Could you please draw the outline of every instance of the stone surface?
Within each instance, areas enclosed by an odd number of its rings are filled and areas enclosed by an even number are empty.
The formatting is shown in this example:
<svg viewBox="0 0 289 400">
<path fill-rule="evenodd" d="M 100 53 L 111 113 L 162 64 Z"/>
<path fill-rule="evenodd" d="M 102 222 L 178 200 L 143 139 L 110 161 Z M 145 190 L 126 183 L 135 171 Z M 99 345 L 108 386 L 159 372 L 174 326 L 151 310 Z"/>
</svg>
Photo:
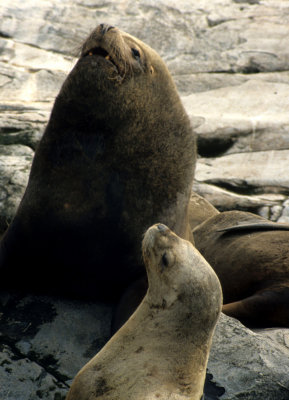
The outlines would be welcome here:
<svg viewBox="0 0 289 400">
<path fill-rule="evenodd" d="M 284 211 L 286 202 L 287 196 L 283 194 L 267 193 L 263 193 L 251 195 L 247 195 L 233 192 L 232 190 L 228 190 L 209 183 L 203 183 L 196 180 L 193 185 L 193 189 L 202 196 L 204 197 L 220 211 L 225 211 L 237 209 L 240 210 L 255 212 L 261 215 L 266 207 L 267 213 L 273 213 L 270 219 L 277 220 L 273 218 L 273 214 L 276 207 L 278 207 L 281 215 L 283 208 L 283 201 L 284 203 Z M 269 218 L 269 214 L 265 217 Z"/>
<path fill-rule="evenodd" d="M 2 293 L 0 311 L 0 398 L 12 400 L 30 400 L 43 399 L 63 400 L 73 378 L 78 371 L 93 355 L 97 353 L 109 338 L 110 324 L 113 307 L 108 304 L 85 303 L 78 301 L 61 300 L 42 296 L 18 296 Z M 213 380 L 217 385 L 225 388 L 226 392 L 221 396 L 222 400 L 252 399 L 287 400 L 289 391 L 289 330 L 281 329 L 265 329 L 256 333 L 246 328 L 238 321 L 222 315 L 217 325 L 215 333 L 208 366 L 208 372 L 213 375 Z"/>
<path fill-rule="evenodd" d="M 289 25 L 289 0 L 201 0 L 196 2 L 165 0 L 120 0 L 114 1 L 100 0 L 33 0 L 8 2 L 1 0 L 0 5 L 0 236 L 15 213 L 25 188 L 34 152 L 48 119 L 53 102 L 65 77 L 74 64 L 83 39 L 98 24 L 104 22 L 115 25 L 147 42 L 162 55 L 173 75 L 198 137 L 199 157 L 194 188 L 220 210 L 240 209 L 256 212 L 275 221 L 289 222 L 289 182 L 287 177 L 289 154 L 289 49 L 288 45 Z M 56 299 L 29 297 L 20 298 L 2 293 L 0 316 L 0 398 L 4 400 L 63 399 L 73 375 L 107 341 L 111 314 L 111 305 L 89 304 Z M 289 399 L 288 376 L 288 329 L 266 330 L 255 334 L 235 321 L 223 316 L 217 328 L 208 368 L 220 385 L 227 389 L 221 399 L 278 400 Z"/>
<path fill-rule="evenodd" d="M 0 215 L 0 233 L 5 230 L 15 213 L 21 198 L 27 185 L 28 177 L 33 156 L 33 152 L 31 148 L 23 145 L 7 145 L 5 146 L 0 144 L 0 210 L 2 211 Z"/>
<path fill-rule="evenodd" d="M 81 367 L 93 356 L 97 353 L 109 338 L 111 314 L 111 305 L 86 303 L 38 296 L 18 296 L 2 292 L 0 310 L 0 399 L 21 400 L 47 399 L 60 400 L 64 398 L 72 379 Z"/>
<path fill-rule="evenodd" d="M 56 379 L 37 363 L 14 352 L 9 346 L 4 345 L 0 345 L 0 371 L 1 381 L 0 395 L 2 400 L 15 400 L 50 399 L 59 400 L 64 399 L 67 390 L 67 386 L 55 380 Z"/>
<path fill-rule="evenodd" d="M 0 88 L 0 144 L 23 144 L 35 149 L 49 115 L 53 101 L 66 75 L 74 65 L 82 40 L 95 25 L 101 22 L 112 23 L 146 41 L 159 51 L 169 66 L 197 133 L 200 155 L 205 158 L 216 157 L 238 152 L 251 153 L 254 160 L 255 152 L 273 150 L 288 150 L 288 77 L 289 52 L 287 42 L 289 27 L 289 0 L 271 1 L 245 1 L 219 0 L 212 2 L 205 0 L 192 4 L 182 0 L 177 5 L 171 0 L 161 0 L 156 3 L 149 0 L 125 1 L 116 2 L 88 0 L 73 2 L 67 0 L 60 2 L 49 0 L 40 2 L 15 0 L 10 4 L 0 3 Z M 232 207 L 244 208 L 246 201 L 239 205 L 234 194 L 251 195 L 251 191 L 235 179 L 236 190 L 224 192 L 223 200 L 219 190 L 215 205 L 221 209 Z M 220 176 L 220 182 L 213 182 L 217 189 L 225 187 Z M 248 209 L 254 209 L 255 198 L 248 202 Z M 2 220 L 7 211 L 1 205 L 0 213 Z M 271 209 L 275 204 L 269 204 L 268 216 L 274 215 Z M 284 187 L 276 187 L 277 193 L 284 194 Z M 234 179 L 234 170 L 229 172 Z M 234 197 L 233 201 L 228 203 L 228 199 Z M 21 189 L 16 189 L 21 197 Z"/>
<path fill-rule="evenodd" d="M 289 178 L 288 174 L 289 166 L 289 150 L 273 150 L 269 151 L 261 151 L 254 153 L 241 153 L 231 154 L 217 158 L 203 158 L 198 161 L 196 172 L 196 181 L 205 183 L 214 184 L 225 187 L 237 192 L 247 192 L 252 194 L 265 193 L 279 193 L 288 194 L 289 190 Z"/>
<path fill-rule="evenodd" d="M 268 330 L 262 330 L 256 333 L 246 328 L 238 321 L 222 314 L 216 329 L 214 337 L 208 365 L 208 369 L 212 372 L 215 380 L 222 386 L 226 388 L 226 391 L 222 397 L 222 400 L 229 400 L 246 399 L 287 400 L 289 397 L 289 382 L 288 378 L 289 372 L 289 329 L 274 329 L 273 333 Z"/>
<path fill-rule="evenodd" d="M 289 116 L 289 112 L 288 83 L 277 83 L 251 79 L 243 84 L 230 87 L 226 87 L 201 93 L 196 93 L 183 97 L 183 101 L 192 119 L 198 118 L 199 126 L 195 129 L 198 136 L 199 151 L 201 155 L 207 157 L 240 152 L 257 152 L 267 150 L 276 150 L 289 149 Z"/>
</svg>

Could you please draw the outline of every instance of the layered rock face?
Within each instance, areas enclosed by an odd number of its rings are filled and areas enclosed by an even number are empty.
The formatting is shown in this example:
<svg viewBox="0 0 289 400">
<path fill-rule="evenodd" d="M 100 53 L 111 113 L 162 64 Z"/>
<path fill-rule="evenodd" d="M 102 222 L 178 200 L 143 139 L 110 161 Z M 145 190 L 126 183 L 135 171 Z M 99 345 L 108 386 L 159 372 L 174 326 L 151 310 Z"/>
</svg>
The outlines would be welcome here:
<svg viewBox="0 0 289 400">
<path fill-rule="evenodd" d="M 82 41 L 95 26 L 103 22 L 116 26 L 138 37 L 156 49 L 165 60 L 173 76 L 198 137 L 199 154 L 194 189 L 221 210 L 239 209 L 253 211 L 275 221 L 289 222 L 288 180 L 289 160 L 289 0 L 224 0 L 191 2 L 183 0 L 177 2 L 170 0 L 154 2 L 149 0 L 126 1 L 68 0 L 24 1 L 0 2 L 0 235 L 4 232 L 14 214 L 25 189 L 34 152 L 48 119 L 53 102 L 65 77 L 74 65 Z M 63 399 L 73 375 L 102 347 L 108 338 L 112 305 L 91 304 L 39 297 L 16 297 L 2 292 L 0 315 L 0 398 L 6 400 Z M 221 398 L 225 400 L 248 399 L 285 400 L 289 398 L 289 334 L 287 329 L 272 329 L 253 332 L 234 320 L 223 316 L 218 324 L 209 363 L 209 370 L 218 384 L 227 390 Z"/>
</svg>

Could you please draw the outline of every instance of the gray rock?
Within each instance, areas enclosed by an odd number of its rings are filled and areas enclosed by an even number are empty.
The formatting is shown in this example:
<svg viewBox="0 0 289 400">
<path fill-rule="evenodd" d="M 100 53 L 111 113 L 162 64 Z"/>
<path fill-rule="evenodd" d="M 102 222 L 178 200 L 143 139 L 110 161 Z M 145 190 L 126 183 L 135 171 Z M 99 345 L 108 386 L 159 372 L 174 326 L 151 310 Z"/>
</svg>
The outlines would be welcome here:
<svg viewBox="0 0 289 400">
<path fill-rule="evenodd" d="M 283 204 L 283 208 L 279 214 L 278 217 L 278 222 L 283 223 L 289 223 L 289 200 L 286 200 Z"/>
<path fill-rule="evenodd" d="M 197 182 L 202 183 L 214 184 L 234 190 L 238 193 L 246 190 L 252 194 L 263 193 L 281 193 L 288 194 L 289 180 L 287 172 L 289 169 L 289 150 L 273 150 L 271 151 L 263 151 L 252 153 L 243 153 L 231 154 L 216 158 L 203 158 L 198 160 L 196 171 L 196 178 Z"/>
<path fill-rule="evenodd" d="M 201 183 L 196 179 L 193 185 L 193 189 L 200 195 L 202 196 L 212 204 L 220 211 L 224 211 L 235 210 L 235 209 L 254 212 L 260 214 L 265 208 L 268 209 L 268 216 L 265 217 L 276 221 L 278 217 L 273 218 L 278 209 L 281 214 L 282 210 L 282 204 L 286 198 L 285 195 L 270 193 L 263 193 L 259 195 L 243 195 L 217 186 L 212 184 Z M 272 216 L 270 213 L 272 210 Z"/>
<path fill-rule="evenodd" d="M 52 298 L 40 296 L 29 296 L 23 297 L 2 293 L 0 300 L 0 350 L 0 398 L 4 400 L 9 399 L 34 400 L 43 398 L 57 400 L 63 399 L 68 389 L 72 379 L 81 367 L 93 356 L 97 353 L 109 338 L 111 315 L 111 305 L 87 303 Z"/>
<path fill-rule="evenodd" d="M 51 361 L 50 367 L 68 383 L 81 367 L 101 349 L 108 339 L 110 335 L 111 306 L 100 304 L 84 303 L 73 301 L 65 301 L 46 299 L 30 298 L 20 303 L 18 307 L 36 304 L 37 305 L 44 301 L 44 304 L 52 305 L 55 315 L 52 320 L 42 324 L 34 337 L 23 337 L 14 345 L 23 354 L 27 356 L 32 354 L 38 359 Z M 52 341 L 53 336 L 56 340 Z"/>
<path fill-rule="evenodd" d="M 24 192 L 27 184 L 32 160 L 34 153 L 31 148 L 21 145 L 10 145 L 8 146 L 0 145 L 0 234 L 5 231 L 9 223 L 15 214 L 16 210 Z"/>
<path fill-rule="evenodd" d="M 0 88 L 0 144 L 24 144 L 34 149 L 41 136 L 55 97 L 67 73 L 71 70 L 83 39 L 94 26 L 101 22 L 111 23 L 143 39 L 159 51 L 167 63 L 182 94 L 191 94 L 184 97 L 184 102 L 196 128 L 199 138 L 199 151 L 204 158 L 230 153 L 288 149 L 288 48 L 287 44 L 288 30 L 288 3 L 283 1 L 267 2 L 240 2 L 228 0 L 220 0 L 216 3 L 203 0 L 196 5 L 183 0 L 176 5 L 173 0 L 162 0 L 156 3 L 149 0 L 105 2 L 97 2 L 93 0 L 85 0 L 71 4 L 70 0 L 61 3 L 25 1 L 15 0 L 12 5 L 0 5 Z M 238 185 L 238 179 L 234 179 L 239 194 L 251 195 L 250 191 Z M 280 193 L 284 193 L 284 188 L 276 189 Z M 234 170 L 229 173 L 234 177 Z"/>
<path fill-rule="evenodd" d="M 56 381 L 53 375 L 49 374 L 44 368 L 33 361 L 15 352 L 7 345 L 0 345 L 0 398 L 4 400 L 32 400 L 36 399 L 59 400 L 64 400 L 67 390 L 66 385 Z"/>
<path fill-rule="evenodd" d="M 269 330 L 261 331 L 256 333 L 246 328 L 238 321 L 222 314 L 216 328 L 208 365 L 209 371 L 213 373 L 214 378 L 218 384 L 226 388 L 226 393 L 222 396 L 222 400 L 252 399 L 257 400 L 288 400 L 289 396 L 289 382 L 288 378 L 289 372 L 289 329 L 274 329 L 272 335 Z"/>
<path fill-rule="evenodd" d="M 109 338 L 110 323 L 112 312 L 112 306 L 108 304 L 98 304 L 56 299 L 40 296 L 15 297 L 7 294 L 1 296 L 0 323 L 0 398 L 12 400 L 37 400 L 42 398 L 54 400 L 62 400 L 73 378 L 80 368 L 94 356 Z M 289 386 L 288 376 L 289 368 L 289 333 L 287 329 L 260 330 L 257 334 L 246 328 L 236 320 L 222 315 L 217 325 L 209 360 L 208 370 L 217 384 L 227 390 L 221 398 L 225 400 L 248 399 L 288 400 Z"/>
<path fill-rule="evenodd" d="M 196 116 L 201 123 L 195 130 L 198 135 L 199 152 L 203 156 L 207 157 L 240 152 L 252 152 L 268 150 L 280 150 L 289 148 L 289 113 L 288 84 L 267 82 L 259 80 L 251 80 L 241 85 L 222 88 L 201 93 L 192 94 L 182 98 L 184 104 L 189 114 L 194 121 Z"/>
</svg>

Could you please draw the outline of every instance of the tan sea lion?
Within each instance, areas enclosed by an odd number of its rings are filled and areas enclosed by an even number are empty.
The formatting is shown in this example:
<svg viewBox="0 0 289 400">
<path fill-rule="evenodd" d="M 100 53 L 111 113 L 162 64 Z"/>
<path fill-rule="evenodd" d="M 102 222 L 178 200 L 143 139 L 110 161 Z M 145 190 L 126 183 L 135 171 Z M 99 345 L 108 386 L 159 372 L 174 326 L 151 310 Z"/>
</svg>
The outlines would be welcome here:
<svg viewBox="0 0 289 400">
<path fill-rule="evenodd" d="M 147 290 L 147 279 L 144 277 L 133 282 L 122 295 L 116 306 L 111 326 L 112 333 L 115 333 L 124 323 L 135 310 L 145 295 Z M 219 211 L 206 199 L 192 190 L 189 203 L 188 212 L 188 217 L 190 228 L 192 229 L 210 217 L 219 213 Z M 191 242 L 193 243 L 192 237 Z"/>
<path fill-rule="evenodd" d="M 198 400 L 202 398 L 206 369 L 212 337 L 222 304 L 222 296 L 220 283 L 214 271 L 191 243 L 178 237 L 163 224 L 156 224 L 149 229 L 144 236 L 142 248 L 149 284 L 147 293 L 141 304 L 130 318 L 93 359 L 82 368 L 73 381 L 66 400 L 151 400 L 155 399 L 166 400 Z"/>
<path fill-rule="evenodd" d="M 1 285 L 11 288 L 61 294 L 84 298 L 116 298 L 129 284 L 145 274 L 140 248 L 143 232 L 156 221 L 161 220 L 183 238 L 189 238 L 188 209 L 196 157 L 196 145 L 189 119 L 181 102 L 171 75 L 159 55 L 147 45 L 136 38 L 114 27 L 102 24 L 95 29 L 83 44 L 81 56 L 65 81 L 56 99 L 47 127 L 36 151 L 27 188 L 16 215 L 1 242 L 0 255 Z"/>
<path fill-rule="evenodd" d="M 274 326 L 289 327 L 289 225 L 272 222 L 252 213 L 239 211 L 223 212 L 208 219 L 193 230 L 195 244 L 198 249 L 215 270 L 221 282 L 224 298 L 223 313 L 236 318 L 249 327 L 270 327 Z"/>
</svg>

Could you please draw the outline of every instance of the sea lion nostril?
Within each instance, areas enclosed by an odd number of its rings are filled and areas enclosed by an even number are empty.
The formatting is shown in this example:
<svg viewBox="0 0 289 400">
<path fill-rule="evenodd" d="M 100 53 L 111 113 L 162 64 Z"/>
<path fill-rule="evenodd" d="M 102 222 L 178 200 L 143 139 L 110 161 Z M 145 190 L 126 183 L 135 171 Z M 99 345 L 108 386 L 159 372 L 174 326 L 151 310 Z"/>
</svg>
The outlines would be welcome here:
<svg viewBox="0 0 289 400">
<path fill-rule="evenodd" d="M 157 227 L 159 231 L 164 232 L 169 229 L 167 227 L 167 226 L 163 224 L 158 224 Z"/>
<path fill-rule="evenodd" d="M 100 32 L 103 36 L 105 34 L 110 30 L 114 28 L 113 26 L 106 24 L 100 24 L 99 27 Z"/>
</svg>

